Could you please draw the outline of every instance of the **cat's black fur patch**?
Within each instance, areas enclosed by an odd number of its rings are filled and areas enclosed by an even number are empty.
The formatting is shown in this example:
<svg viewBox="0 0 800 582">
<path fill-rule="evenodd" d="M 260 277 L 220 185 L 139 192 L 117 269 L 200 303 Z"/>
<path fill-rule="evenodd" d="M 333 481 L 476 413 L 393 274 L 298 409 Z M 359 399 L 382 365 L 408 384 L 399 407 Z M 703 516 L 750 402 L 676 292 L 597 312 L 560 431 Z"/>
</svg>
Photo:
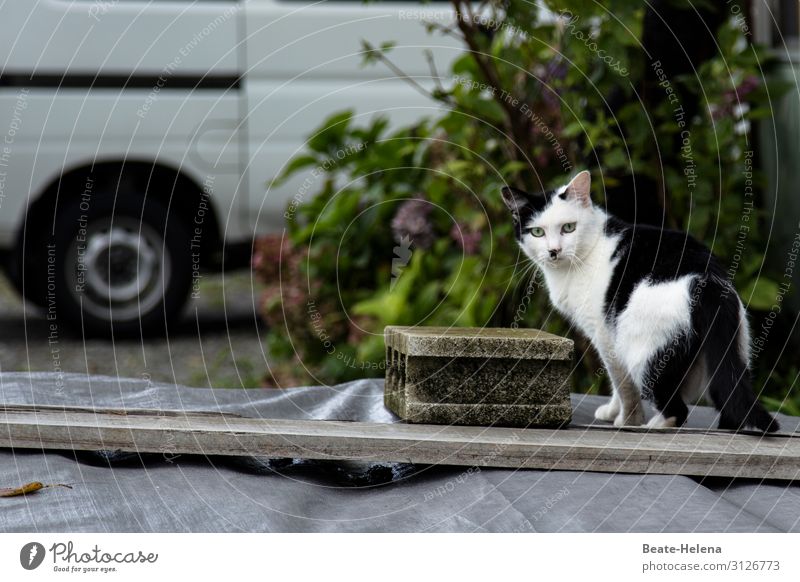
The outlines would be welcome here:
<svg viewBox="0 0 800 582">
<path fill-rule="evenodd" d="M 619 237 L 619 243 L 613 258 L 618 261 L 605 299 L 607 316 L 612 317 L 624 310 L 636 285 L 645 279 L 654 284 L 675 280 L 687 275 L 695 274 L 704 276 L 709 275 L 724 279 L 725 271 L 717 260 L 707 248 L 686 233 L 643 225 L 629 225 L 609 215 L 605 230 L 607 235 Z"/>
<path fill-rule="evenodd" d="M 548 190 L 533 194 L 511 187 L 504 187 L 502 190 L 503 199 L 511 211 L 514 218 L 515 226 L 515 234 L 518 241 L 522 239 L 524 225 L 528 223 L 533 216 L 543 211 L 550 203 L 556 194 L 556 190 Z M 512 200 L 516 200 L 516 208 L 512 202 Z M 562 199 L 566 196 L 562 193 Z"/>
</svg>

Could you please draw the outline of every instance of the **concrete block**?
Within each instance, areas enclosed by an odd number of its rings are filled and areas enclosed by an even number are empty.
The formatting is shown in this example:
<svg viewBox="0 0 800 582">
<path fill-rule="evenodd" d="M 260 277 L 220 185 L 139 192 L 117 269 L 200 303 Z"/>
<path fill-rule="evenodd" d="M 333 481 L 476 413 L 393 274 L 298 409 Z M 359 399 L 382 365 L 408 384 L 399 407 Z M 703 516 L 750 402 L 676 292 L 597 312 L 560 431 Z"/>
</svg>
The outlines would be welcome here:
<svg viewBox="0 0 800 582">
<path fill-rule="evenodd" d="M 388 326 L 384 332 L 386 351 L 386 379 L 384 400 L 387 407 L 404 420 L 415 423 L 526 427 L 553 427 L 569 423 L 572 414 L 568 378 L 572 368 L 574 346 L 571 340 L 533 329 L 416 327 Z"/>
</svg>

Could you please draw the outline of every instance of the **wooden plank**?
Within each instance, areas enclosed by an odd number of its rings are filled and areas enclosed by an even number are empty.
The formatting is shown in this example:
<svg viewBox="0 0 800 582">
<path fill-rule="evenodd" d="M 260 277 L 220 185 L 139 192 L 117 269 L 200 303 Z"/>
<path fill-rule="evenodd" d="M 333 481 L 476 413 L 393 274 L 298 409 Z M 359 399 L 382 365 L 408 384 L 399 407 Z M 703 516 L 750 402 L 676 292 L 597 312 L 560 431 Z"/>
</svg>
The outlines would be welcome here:
<svg viewBox="0 0 800 582">
<path fill-rule="evenodd" d="M 130 411 L 89 411 L 0 407 L 0 447 L 33 449 L 114 450 L 153 453 L 216 455 L 241 455 L 336 460 L 354 460 L 493 467 L 730 477 L 791 480 L 800 479 L 800 436 L 786 434 L 759 436 L 714 431 L 650 430 L 600 430 L 590 427 L 575 427 L 559 430 L 499 428 L 322 421 L 253 419 L 228 415 L 181 413 L 135 414 Z"/>
</svg>

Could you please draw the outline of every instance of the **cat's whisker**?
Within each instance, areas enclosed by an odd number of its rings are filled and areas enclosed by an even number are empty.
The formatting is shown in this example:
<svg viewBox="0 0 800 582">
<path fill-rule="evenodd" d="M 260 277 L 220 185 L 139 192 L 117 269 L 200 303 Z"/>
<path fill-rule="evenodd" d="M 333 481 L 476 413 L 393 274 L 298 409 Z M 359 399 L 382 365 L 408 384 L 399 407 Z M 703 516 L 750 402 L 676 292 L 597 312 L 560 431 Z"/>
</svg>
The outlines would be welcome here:
<svg viewBox="0 0 800 582">
<path fill-rule="evenodd" d="M 527 287 L 531 280 L 535 278 L 538 273 L 538 265 L 532 261 L 530 264 L 529 268 L 525 271 L 524 276 L 526 277 L 525 281 Z"/>
<path fill-rule="evenodd" d="M 526 274 L 536 265 L 531 261 L 524 265 L 523 265 L 521 269 L 517 273 L 519 277 L 523 277 Z"/>
<path fill-rule="evenodd" d="M 515 284 L 515 289 L 517 285 L 527 286 L 530 282 L 531 278 L 529 275 L 537 268 L 536 262 L 530 261 L 515 277 L 517 284 Z"/>
<path fill-rule="evenodd" d="M 578 270 L 581 274 L 586 274 L 588 268 L 584 260 L 577 255 L 572 255 L 571 258 L 573 261 L 573 265 L 577 266 Z"/>
<path fill-rule="evenodd" d="M 527 267 L 527 265 L 532 261 L 518 261 L 517 263 L 505 266 L 500 266 L 496 268 L 500 270 L 518 269 L 523 267 Z"/>
</svg>

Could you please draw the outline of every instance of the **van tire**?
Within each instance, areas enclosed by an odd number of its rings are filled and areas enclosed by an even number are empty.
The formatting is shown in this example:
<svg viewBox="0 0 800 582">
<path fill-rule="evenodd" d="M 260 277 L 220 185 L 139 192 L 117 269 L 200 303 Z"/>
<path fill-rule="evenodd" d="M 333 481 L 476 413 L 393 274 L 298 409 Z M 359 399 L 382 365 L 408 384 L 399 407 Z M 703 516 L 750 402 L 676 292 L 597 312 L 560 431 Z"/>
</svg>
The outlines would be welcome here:
<svg viewBox="0 0 800 582">
<path fill-rule="evenodd" d="M 188 221 L 181 217 L 170 215 L 160 201 L 143 197 L 131 192 L 119 193 L 115 196 L 98 196 L 89 203 L 74 200 L 58 213 L 54 234 L 45 251 L 46 283 L 37 290 L 49 321 L 63 321 L 67 327 L 87 337 L 131 337 L 161 334 L 180 317 L 191 287 L 193 266 Z"/>
</svg>

